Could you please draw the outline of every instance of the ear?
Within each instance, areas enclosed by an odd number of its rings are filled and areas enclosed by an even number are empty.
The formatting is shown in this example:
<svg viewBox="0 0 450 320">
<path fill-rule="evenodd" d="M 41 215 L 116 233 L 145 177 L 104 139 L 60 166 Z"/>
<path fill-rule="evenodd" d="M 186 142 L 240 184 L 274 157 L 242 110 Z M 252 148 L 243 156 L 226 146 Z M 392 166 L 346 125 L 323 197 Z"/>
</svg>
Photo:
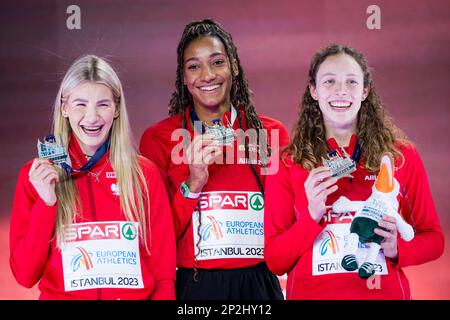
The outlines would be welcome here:
<svg viewBox="0 0 450 320">
<path fill-rule="evenodd" d="M 62 117 L 67 118 L 68 118 L 68 114 L 67 105 L 66 101 L 63 101 L 62 100 L 60 109 Z"/>
<path fill-rule="evenodd" d="M 114 116 L 114 119 L 117 119 L 119 117 L 120 113 L 119 106 L 116 105 Z"/>
<path fill-rule="evenodd" d="M 232 64 L 232 68 L 233 74 L 236 78 L 239 74 L 239 71 L 238 64 L 236 59 L 233 59 Z"/>
<path fill-rule="evenodd" d="M 311 84 L 310 83 L 309 88 L 310 94 L 314 100 L 318 101 L 319 99 L 317 92 L 317 91 L 316 87 Z"/>
<path fill-rule="evenodd" d="M 369 94 L 369 88 L 367 87 L 368 88 L 364 88 L 362 97 L 361 101 L 364 101 L 366 99 Z"/>
</svg>

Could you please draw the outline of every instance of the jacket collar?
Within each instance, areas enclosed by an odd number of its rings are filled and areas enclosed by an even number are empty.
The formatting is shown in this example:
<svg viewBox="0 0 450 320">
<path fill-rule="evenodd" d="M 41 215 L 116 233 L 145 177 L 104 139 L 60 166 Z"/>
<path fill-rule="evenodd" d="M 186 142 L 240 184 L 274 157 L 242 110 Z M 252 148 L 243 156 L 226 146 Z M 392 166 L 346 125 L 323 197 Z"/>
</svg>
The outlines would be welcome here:
<svg viewBox="0 0 450 320">
<path fill-rule="evenodd" d="M 77 139 L 73 133 L 73 131 L 70 135 L 69 140 L 69 144 L 68 148 L 70 157 L 71 158 L 72 166 L 74 169 L 78 169 L 84 166 L 87 162 L 88 161 L 81 148 Z M 110 150 L 108 148 L 108 151 L 93 165 L 93 169 L 94 168 L 105 163 L 107 158 L 109 155 Z"/>
<path fill-rule="evenodd" d="M 245 131 L 247 129 L 247 125 L 244 111 L 244 107 L 241 105 L 237 108 L 231 106 L 232 112 L 228 111 L 224 113 L 221 120 L 223 125 L 228 128 L 228 123 L 231 123 L 231 125 L 234 130 L 239 129 L 239 122 L 238 117 L 240 117 L 243 126 Z M 193 122 L 194 121 L 191 117 L 191 106 L 187 106 L 185 109 L 185 115 L 187 124 L 187 128 L 192 135 L 194 133 Z"/>
<path fill-rule="evenodd" d="M 340 152 L 340 147 L 344 147 L 344 148 L 349 155 L 351 156 L 354 152 L 357 142 L 357 136 L 354 134 L 353 134 L 350 139 L 349 144 L 348 146 L 339 146 L 337 142 L 334 138 L 331 138 L 327 139 L 327 141 L 328 149 L 331 151 L 337 150 L 336 151 Z"/>
</svg>

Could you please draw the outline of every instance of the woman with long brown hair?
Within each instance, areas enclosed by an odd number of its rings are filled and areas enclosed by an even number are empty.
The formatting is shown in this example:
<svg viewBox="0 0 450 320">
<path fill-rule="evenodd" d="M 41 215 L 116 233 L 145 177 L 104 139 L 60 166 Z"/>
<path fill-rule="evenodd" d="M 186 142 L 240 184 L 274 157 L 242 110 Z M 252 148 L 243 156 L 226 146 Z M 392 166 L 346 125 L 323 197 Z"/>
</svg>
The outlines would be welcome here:
<svg viewBox="0 0 450 320">
<path fill-rule="evenodd" d="M 265 247 L 266 260 L 270 269 L 279 276 L 288 272 L 287 299 L 410 299 L 411 295 L 408 282 L 402 267 L 419 264 L 438 258 L 442 253 L 444 240 L 422 162 L 416 150 L 385 113 L 384 108 L 376 91 L 366 60 L 362 54 L 350 47 L 341 45 L 331 45 L 316 53 L 310 64 L 307 87 L 303 95 L 300 114 L 296 124 L 292 141 L 281 157 L 279 173 L 267 178 L 266 186 Z M 415 238 L 408 242 L 398 236 L 396 220 L 388 215 L 379 220 L 373 232 L 380 240 L 381 253 L 376 258 L 376 263 L 365 264 L 357 273 L 361 258 L 351 255 L 343 259 L 344 246 L 354 243 L 348 231 L 356 212 L 334 211 L 336 200 L 342 196 L 354 201 L 365 201 L 371 194 L 382 155 L 388 153 L 395 159 L 395 180 L 400 189 L 396 204 L 402 217 L 415 228 Z M 355 240 L 362 257 L 371 249 Z M 373 276 L 379 277 L 368 282 L 361 279 Z M 369 285 L 379 280 L 379 285 Z"/>
</svg>

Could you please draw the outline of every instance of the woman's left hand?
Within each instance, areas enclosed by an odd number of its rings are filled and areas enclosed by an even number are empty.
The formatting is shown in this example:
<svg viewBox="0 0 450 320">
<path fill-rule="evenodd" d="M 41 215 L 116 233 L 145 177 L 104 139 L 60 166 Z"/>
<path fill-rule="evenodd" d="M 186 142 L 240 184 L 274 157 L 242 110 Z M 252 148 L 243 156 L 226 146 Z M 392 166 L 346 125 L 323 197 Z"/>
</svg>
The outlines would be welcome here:
<svg viewBox="0 0 450 320">
<path fill-rule="evenodd" d="M 397 239 L 398 232 L 395 218 L 391 217 L 392 216 L 385 215 L 381 221 L 380 219 L 379 226 L 389 231 L 385 231 L 381 229 L 377 228 L 373 229 L 375 233 L 385 238 L 381 243 L 381 248 L 383 250 L 385 257 L 395 260 L 398 258 Z"/>
</svg>

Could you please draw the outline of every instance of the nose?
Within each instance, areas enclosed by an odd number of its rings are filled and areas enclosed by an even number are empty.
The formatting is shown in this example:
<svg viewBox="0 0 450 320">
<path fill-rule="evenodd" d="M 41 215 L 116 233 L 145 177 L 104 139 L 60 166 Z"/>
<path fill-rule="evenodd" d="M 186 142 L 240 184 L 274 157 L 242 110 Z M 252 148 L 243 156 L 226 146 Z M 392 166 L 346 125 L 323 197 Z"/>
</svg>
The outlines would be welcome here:
<svg viewBox="0 0 450 320">
<path fill-rule="evenodd" d="M 97 119 L 98 118 L 98 114 L 96 105 L 92 104 L 89 104 L 86 108 L 86 113 L 85 111 L 84 119 L 90 123 L 94 123 Z"/>
<path fill-rule="evenodd" d="M 347 95 L 347 88 L 345 82 L 341 81 L 340 81 L 336 83 L 335 89 L 335 93 L 340 96 L 344 96 Z"/>
<path fill-rule="evenodd" d="M 212 69 L 209 65 L 206 65 L 201 71 L 201 80 L 206 81 L 204 82 L 209 82 L 215 79 L 215 75 Z"/>
</svg>

